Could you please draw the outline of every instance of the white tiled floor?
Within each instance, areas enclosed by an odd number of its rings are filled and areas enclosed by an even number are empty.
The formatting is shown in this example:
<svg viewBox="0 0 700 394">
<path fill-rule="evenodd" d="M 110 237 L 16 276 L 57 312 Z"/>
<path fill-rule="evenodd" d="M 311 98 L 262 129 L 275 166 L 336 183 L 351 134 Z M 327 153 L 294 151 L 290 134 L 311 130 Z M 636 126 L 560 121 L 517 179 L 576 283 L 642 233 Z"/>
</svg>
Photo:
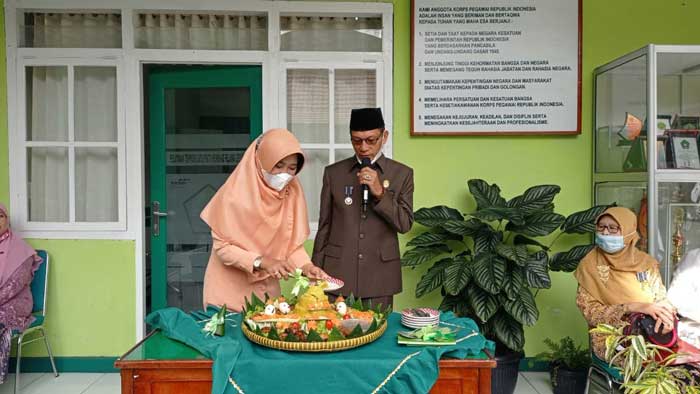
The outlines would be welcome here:
<svg viewBox="0 0 700 394">
<path fill-rule="evenodd" d="M 65 373 L 56 378 L 50 373 L 23 373 L 21 377 L 21 394 L 120 394 L 120 381 L 119 374 L 113 373 Z M 551 394 L 548 373 L 526 372 L 520 374 L 515 392 L 517 394 Z M 10 375 L 5 383 L 0 386 L 0 394 L 12 394 L 14 386 L 14 375 Z"/>
</svg>

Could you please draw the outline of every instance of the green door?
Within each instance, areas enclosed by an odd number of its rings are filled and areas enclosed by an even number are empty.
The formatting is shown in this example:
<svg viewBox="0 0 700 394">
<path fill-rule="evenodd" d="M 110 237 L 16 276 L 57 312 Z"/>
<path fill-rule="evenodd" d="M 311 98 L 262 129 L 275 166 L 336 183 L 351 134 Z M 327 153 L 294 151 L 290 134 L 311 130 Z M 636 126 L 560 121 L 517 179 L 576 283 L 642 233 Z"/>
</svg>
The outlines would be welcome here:
<svg viewBox="0 0 700 394">
<path fill-rule="evenodd" d="M 251 141 L 261 133 L 262 125 L 261 66 L 198 66 L 180 65 L 176 66 L 150 66 L 145 69 L 148 76 L 149 152 L 147 184 L 147 229 L 150 235 L 147 245 L 147 293 L 147 307 L 149 311 L 169 306 L 175 306 L 187 311 L 201 308 L 204 271 L 211 251 L 211 239 L 209 227 L 199 218 L 199 213 L 233 170 Z"/>
</svg>

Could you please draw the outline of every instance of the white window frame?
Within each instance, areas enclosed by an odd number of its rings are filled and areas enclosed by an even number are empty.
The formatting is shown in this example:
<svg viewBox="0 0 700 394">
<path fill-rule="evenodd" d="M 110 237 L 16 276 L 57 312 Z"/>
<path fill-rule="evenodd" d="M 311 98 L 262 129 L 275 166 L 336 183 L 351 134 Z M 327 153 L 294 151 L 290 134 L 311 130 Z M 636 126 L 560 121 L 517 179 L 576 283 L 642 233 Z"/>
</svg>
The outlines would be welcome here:
<svg viewBox="0 0 700 394">
<path fill-rule="evenodd" d="M 11 166 L 11 202 L 13 209 L 13 225 L 19 231 L 31 234 L 35 232 L 59 232 L 63 235 L 66 231 L 75 232 L 123 232 L 126 228 L 126 184 L 124 108 L 123 68 L 121 59 L 78 58 L 22 57 L 17 62 L 16 104 L 15 133 L 10 133 L 9 145 L 18 148 L 10 151 L 10 163 L 19 163 L 15 166 Z M 112 67 L 116 70 L 117 118 L 117 142 L 99 142 L 75 141 L 74 112 L 74 67 Z M 117 220 L 108 222 L 80 222 L 75 220 L 75 148 L 90 148 L 91 147 L 117 148 L 117 187 L 118 193 Z M 27 141 L 27 106 L 19 103 L 26 103 L 27 92 L 26 79 L 26 71 L 28 67 L 64 67 L 68 68 L 67 87 L 69 100 L 67 105 L 68 117 L 68 141 Z M 33 147 L 63 147 L 68 149 L 68 173 L 69 184 L 68 191 L 69 217 L 67 222 L 46 222 L 29 220 L 28 203 L 29 198 L 27 164 L 27 149 Z"/>
<path fill-rule="evenodd" d="M 375 103 L 381 107 L 384 102 L 384 75 L 382 62 L 347 62 L 335 60 L 333 61 L 298 62 L 286 62 L 282 64 L 282 70 L 279 87 L 280 124 L 287 126 L 288 122 L 287 115 L 287 76 L 288 70 L 322 70 L 327 72 L 329 77 L 328 90 L 329 117 L 328 130 L 328 143 L 309 143 L 301 142 L 302 149 L 325 150 L 329 151 L 329 161 L 327 165 L 331 164 L 343 158 L 334 157 L 337 149 L 353 150 L 352 143 L 335 143 L 335 80 L 334 76 L 336 70 L 375 70 L 376 86 Z M 318 228 L 318 221 L 310 221 L 310 239 L 314 239 Z M 392 157 L 391 137 L 382 150 L 387 157 Z M 390 124 L 386 123 L 386 127 L 392 137 Z"/>
<path fill-rule="evenodd" d="M 13 225 L 21 236 L 33 238 L 134 240 L 135 246 L 135 279 L 136 291 L 135 328 L 137 340 L 143 339 L 145 332 L 143 318 L 145 314 L 145 240 L 148 235 L 145 231 L 145 212 L 144 153 L 143 84 L 142 67 L 143 63 L 236 64 L 254 64 L 262 66 L 263 104 L 263 130 L 287 124 L 279 117 L 283 113 L 278 88 L 283 72 L 282 64 L 294 62 L 316 62 L 381 63 L 383 86 L 377 85 L 382 92 L 383 101 L 376 102 L 382 108 L 387 128 L 393 133 L 393 85 L 393 4 L 380 2 L 291 1 L 261 0 L 201 0 L 195 1 L 151 0 L 69 0 L 5 0 L 4 5 L 7 70 L 8 110 L 8 133 L 10 153 L 10 200 Z M 27 166 L 16 160 L 14 149 L 26 134 L 20 134 L 17 96 L 19 83 L 17 71 L 20 63 L 19 59 L 40 62 L 50 59 L 82 59 L 86 64 L 93 60 L 110 59 L 119 63 L 118 78 L 120 117 L 121 170 L 120 191 L 124 195 L 120 200 L 120 221 L 122 230 L 108 230 L 96 228 L 66 229 L 50 231 L 42 227 L 29 231 L 22 228 L 17 212 L 18 203 L 22 198 L 27 199 L 26 184 L 19 181 L 16 165 Z M 268 17 L 268 51 L 222 50 L 146 49 L 134 49 L 133 16 L 141 11 L 200 12 L 266 12 Z M 43 12 L 62 10 L 82 10 L 96 12 L 120 12 L 122 24 L 122 48 L 105 49 L 95 48 L 18 48 L 20 34 L 18 21 L 22 9 Z M 280 15 L 382 16 L 382 53 L 317 52 L 302 52 L 280 51 Z M 392 137 L 384 151 L 391 158 Z"/>
</svg>

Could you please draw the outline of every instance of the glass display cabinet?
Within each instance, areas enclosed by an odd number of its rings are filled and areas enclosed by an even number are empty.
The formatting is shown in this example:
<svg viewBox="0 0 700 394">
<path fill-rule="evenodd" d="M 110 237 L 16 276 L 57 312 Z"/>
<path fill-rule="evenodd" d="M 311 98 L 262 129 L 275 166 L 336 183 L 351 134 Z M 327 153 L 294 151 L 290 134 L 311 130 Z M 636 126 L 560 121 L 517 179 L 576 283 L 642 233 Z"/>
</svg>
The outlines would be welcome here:
<svg viewBox="0 0 700 394">
<path fill-rule="evenodd" d="M 623 56 L 594 70 L 595 94 L 593 161 L 593 191 L 595 204 L 615 204 L 629 208 L 637 212 L 641 239 L 637 246 L 659 260 L 664 281 L 668 285 L 672 279 L 675 266 L 692 249 L 700 248 L 700 161 L 698 136 L 700 132 L 700 46 L 649 45 L 643 48 Z"/>
</svg>

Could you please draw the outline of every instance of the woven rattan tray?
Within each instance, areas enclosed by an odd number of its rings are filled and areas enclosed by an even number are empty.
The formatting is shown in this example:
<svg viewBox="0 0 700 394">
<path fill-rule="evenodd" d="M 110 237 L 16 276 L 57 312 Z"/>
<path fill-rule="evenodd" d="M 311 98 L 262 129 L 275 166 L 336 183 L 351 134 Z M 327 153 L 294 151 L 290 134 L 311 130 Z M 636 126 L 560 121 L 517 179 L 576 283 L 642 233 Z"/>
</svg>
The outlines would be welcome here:
<svg viewBox="0 0 700 394">
<path fill-rule="evenodd" d="M 332 352 L 345 350 L 361 346 L 374 341 L 380 337 L 385 331 L 387 327 L 387 323 L 385 320 L 379 328 L 372 333 L 355 338 L 329 342 L 289 342 L 278 340 L 273 340 L 257 334 L 249 329 L 245 324 L 241 325 L 244 335 L 251 341 L 260 345 L 280 350 L 303 352 Z"/>
</svg>

